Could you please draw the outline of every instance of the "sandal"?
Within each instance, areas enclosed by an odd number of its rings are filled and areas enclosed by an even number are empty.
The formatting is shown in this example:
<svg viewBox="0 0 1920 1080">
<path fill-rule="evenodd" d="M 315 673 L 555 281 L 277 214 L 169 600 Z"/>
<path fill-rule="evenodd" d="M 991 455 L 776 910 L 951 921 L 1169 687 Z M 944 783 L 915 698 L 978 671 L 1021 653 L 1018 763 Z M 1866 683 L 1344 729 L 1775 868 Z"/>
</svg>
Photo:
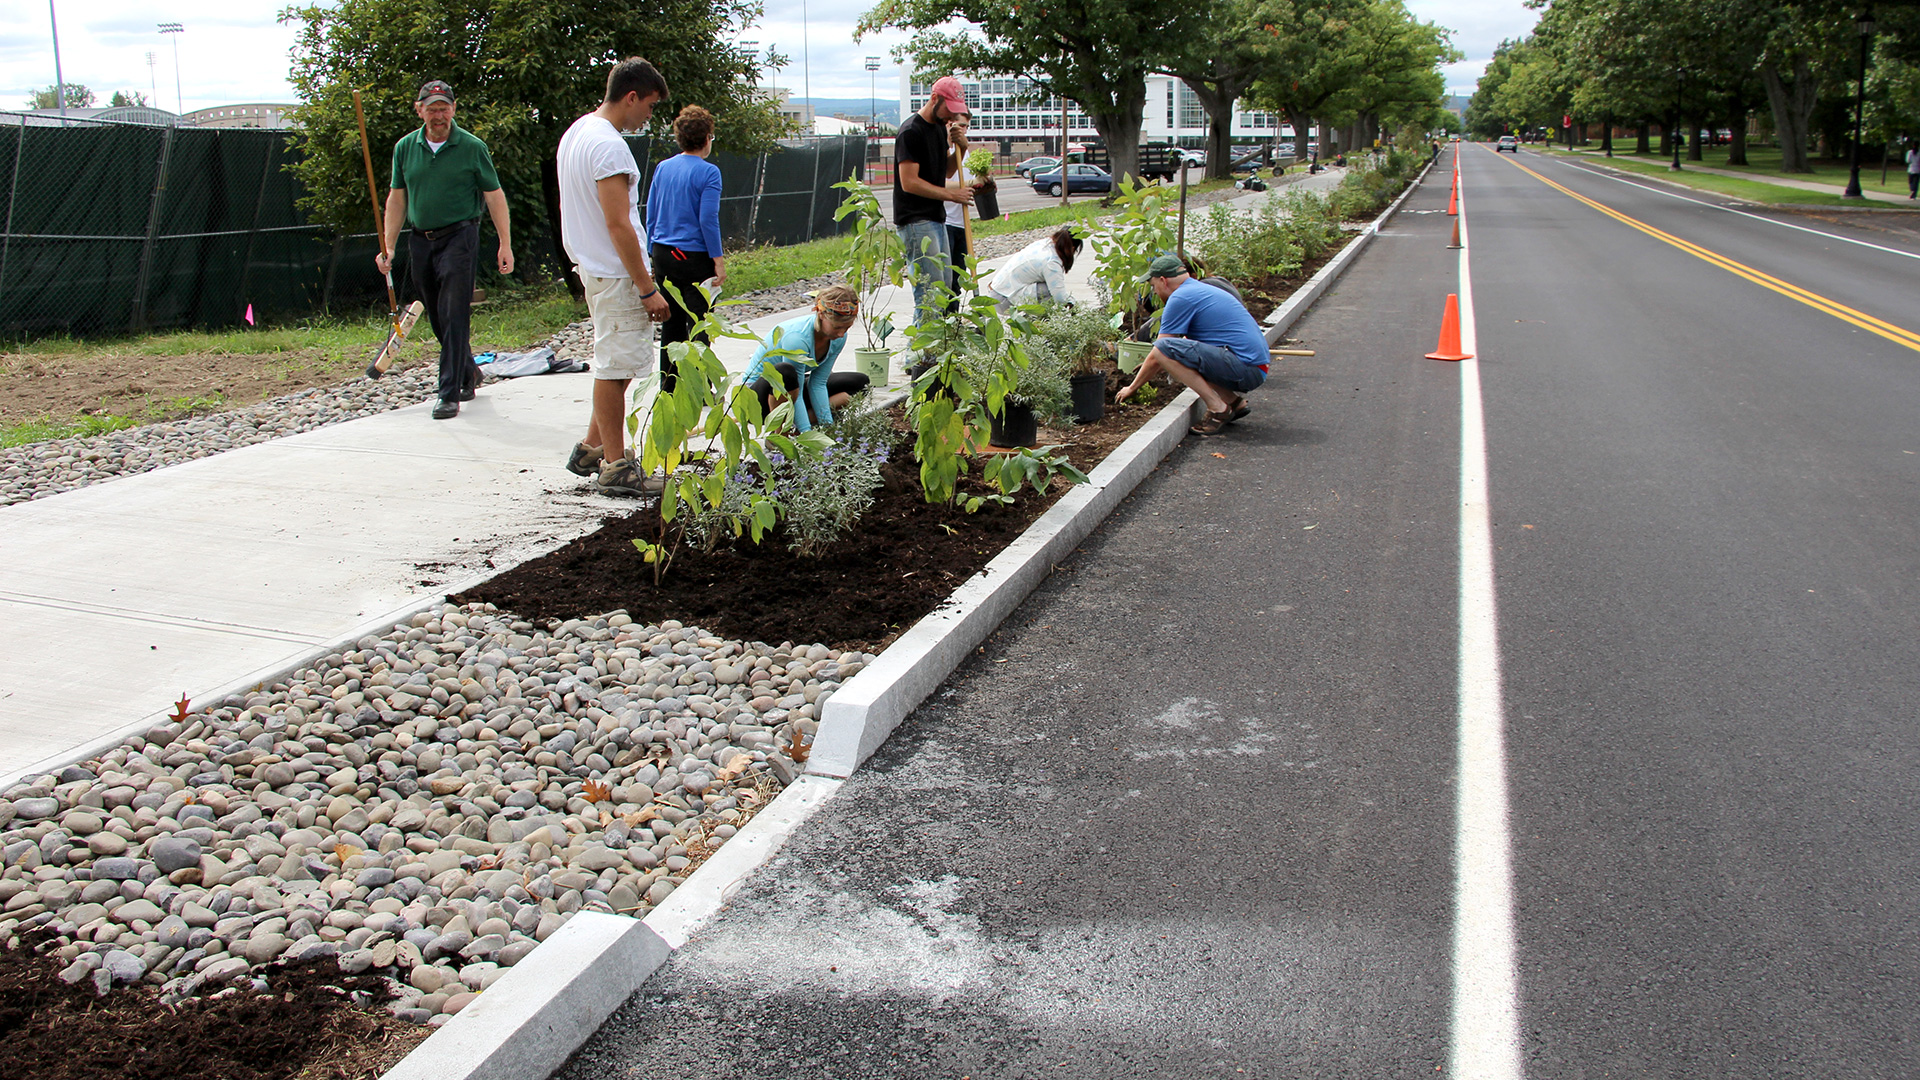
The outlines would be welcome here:
<svg viewBox="0 0 1920 1080">
<path fill-rule="evenodd" d="M 1235 394 L 1228 403 L 1228 411 L 1231 415 L 1231 420 L 1236 421 L 1244 417 L 1250 413 L 1250 407 L 1246 405 L 1244 396 Z"/>
<path fill-rule="evenodd" d="M 1190 427 L 1190 432 L 1196 435 L 1205 436 L 1220 434 L 1235 419 L 1231 410 L 1221 412 L 1209 412 L 1206 418 Z"/>
</svg>

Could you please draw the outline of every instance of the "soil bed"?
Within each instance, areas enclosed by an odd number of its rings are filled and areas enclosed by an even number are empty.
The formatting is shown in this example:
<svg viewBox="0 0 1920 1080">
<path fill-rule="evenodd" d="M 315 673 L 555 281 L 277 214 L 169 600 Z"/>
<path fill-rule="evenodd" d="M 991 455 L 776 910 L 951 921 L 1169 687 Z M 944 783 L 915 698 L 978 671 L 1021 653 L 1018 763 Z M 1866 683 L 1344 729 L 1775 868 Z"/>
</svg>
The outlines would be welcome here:
<svg viewBox="0 0 1920 1080">
<path fill-rule="evenodd" d="M 875 653 L 930 611 L 1016 537 L 1070 486 L 1060 479 L 1043 500 L 1029 492 L 1010 507 L 986 507 L 971 516 L 958 507 L 927 504 L 922 495 L 909 443 L 896 447 L 883 469 L 885 484 L 852 532 L 817 559 L 792 555 L 781 536 L 709 554 L 689 549 L 679 553 L 659 587 L 631 542 L 654 520 L 652 506 L 609 519 L 596 531 L 450 599 L 456 603 L 490 603 L 533 620 L 579 618 L 623 608 L 634 620 L 656 624 L 669 618 L 743 641 L 814 643 Z M 1040 444 L 1063 446 L 1075 466 L 1089 471 L 1169 401 L 1172 390 L 1162 390 L 1155 405 L 1109 403 L 1103 421 L 1066 430 L 1040 429 Z M 962 490 L 985 493 L 976 471 Z"/>
<path fill-rule="evenodd" d="M 431 1033 L 429 1029 L 399 1021 L 377 1005 L 388 994 L 383 979 L 342 974 L 330 959 L 267 973 L 270 991 L 263 994 L 244 986 L 226 996 L 165 1005 L 154 988 L 118 990 L 98 997 L 90 979 L 72 987 L 59 979 L 59 962 L 24 948 L 0 951 L 0 1080 L 171 1080 L 192 1075 L 226 1080 L 358 1080 L 377 1077 Z"/>
</svg>

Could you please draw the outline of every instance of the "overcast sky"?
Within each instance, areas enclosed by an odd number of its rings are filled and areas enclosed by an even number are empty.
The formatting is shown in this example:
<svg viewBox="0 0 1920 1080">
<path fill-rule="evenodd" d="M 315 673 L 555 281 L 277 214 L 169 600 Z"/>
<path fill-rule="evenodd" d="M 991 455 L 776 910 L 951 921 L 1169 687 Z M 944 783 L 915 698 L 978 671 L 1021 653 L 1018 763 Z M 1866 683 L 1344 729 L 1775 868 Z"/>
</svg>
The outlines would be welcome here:
<svg viewBox="0 0 1920 1080">
<path fill-rule="evenodd" d="M 52 0 L 59 23 L 60 66 L 66 80 L 93 88 L 103 105 L 114 90 L 139 90 L 169 110 L 183 100 L 185 111 L 217 105 L 294 100 L 287 77 L 293 30 L 275 21 L 282 0 Z M 792 61 L 777 79 L 797 96 L 862 97 L 870 92 L 864 57 L 880 55 L 879 95 L 886 99 L 898 74 L 890 49 L 904 42 L 905 34 L 889 33 L 852 41 L 853 24 L 873 0 L 768 0 L 766 18 L 741 36 L 765 44 L 777 41 Z M 1450 92 L 1468 94 L 1500 40 L 1525 36 L 1538 15 L 1515 0 L 1406 0 L 1416 17 L 1448 27 L 1468 59 L 1445 70 Z M 17 14 L 0 23 L 0 108 L 22 108 L 31 90 L 55 82 L 52 28 L 45 0 L 12 0 L 8 8 Z M 186 32 L 165 37 L 156 30 L 160 21 L 183 23 Z"/>
</svg>

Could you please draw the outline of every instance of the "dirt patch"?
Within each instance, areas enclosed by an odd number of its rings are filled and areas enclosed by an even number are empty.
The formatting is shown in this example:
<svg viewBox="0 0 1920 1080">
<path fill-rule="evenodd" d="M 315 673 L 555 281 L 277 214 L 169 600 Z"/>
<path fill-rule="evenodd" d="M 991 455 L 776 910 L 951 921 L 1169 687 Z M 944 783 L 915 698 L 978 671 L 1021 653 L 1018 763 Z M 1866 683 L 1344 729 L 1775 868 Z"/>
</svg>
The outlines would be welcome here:
<svg viewBox="0 0 1920 1080">
<path fill-rule="evenodd" d="M 79 415 L 111 415 L 151 422 L 242 407 L 312 387 L 331 386 L 361 375 L 367 358 L 340 359 L 318 348 L 263 354 L 196 352 L 165 356 L 128 352 L 91 350 L 72 354 L 0 353 L 0 424 L 13 424 L 44 417 L 69 418 Z M 413 356 L 399 368 L 422 362 Z"/>
<path fill-rule="evenodd" d="M 154 987 L 129 988 L 98 996 L 88 979 L 75 988 L 58 979 L 59 962 L 23 948 L 0 953 L 0 1080 L 173 1080 L 180 1077 L 217 1077 L 223 1080 L 370 1080 L 388 1069 L 429 1034 L 429 1029 L 400 1022 L 378 1006 L 387 990 L 380 978 L 341 975 L 330 959 L 268 972 L 269 991 L 261 994 L 244 987 L 220 997 L 163 1005 Z"/>
<path fill-rule="evenodd" d="M 655 623 L 669 618 L 745 641 L 816 643 L 875 652 L 938 605 L 996 555 L 1069 488 L 1061 479 L 1044 500 L 1028 495 L 1009 507 L 986 507 L 971 516 L 958 507 L 925 503 L 909 443 L 901 442 L 883 467 L 884 487 L 850 534 L 817 559 L 794 556 L 779 535 L 710 554 L 681 551 L 659 587 L 631 542 L 655 520 L 652 508 L 608 519 L 599 530 L 450 599 L 456 603 L 488 602 L 531 619 L 567 619 L 623 609 L 636 620 Z M 1076 466 L 1089 471 L 1171 399 L 1172 390 L 1162 390 L 1157 405 L 1111 404 L 1103 421 L 1066 430 L 1041 429 L 1040 444 L 1063 446 Z M 972 478 L 962 491 L 987 491 Z"/>
</svg>

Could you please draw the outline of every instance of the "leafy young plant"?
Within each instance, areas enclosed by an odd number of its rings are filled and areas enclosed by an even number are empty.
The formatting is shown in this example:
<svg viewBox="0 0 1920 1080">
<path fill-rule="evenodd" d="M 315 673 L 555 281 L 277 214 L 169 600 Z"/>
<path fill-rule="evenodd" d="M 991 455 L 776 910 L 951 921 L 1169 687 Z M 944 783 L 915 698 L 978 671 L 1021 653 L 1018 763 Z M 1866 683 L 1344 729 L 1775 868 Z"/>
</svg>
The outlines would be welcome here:
<svg viewBox="0 0 1920 1080">
<path fill-rule="evenodd" d="M 986 148 L 978 148 L 968 152 L 965 158 L 965 165 L 968 171 L 978 180 L 984 180 L 989 178 L 993 163 L 993 152 Z"/>
<path fill-rule="evenodd" d="M 1144 278 L 1154 257 L 1173 249 L 1177 241 L 1177 221 L 1167 211 L 1168 189 L 1160 185 L 1135 186 L 1131 180 L 1124 180 L 1114 202 L 1120 208 L 1104 229 L 1094 235 L 1093 245 L 1097 261 L 1092 276 L 1107 301 L 1112 325 L 1130 335 L 1146 325 L 1142 302 L 1150 290 Z"/>
<path fill-rule="evenodd" d="M 653 570 L 655 584 L 661 580 L 686 537 L 692 519 L 682 511 L 703 505 L 717 510 L 727 494 L 728 481 L 749 457 L 765 474 L 771 471 L 768 447 L 795 458 L 803 452 L 802 443 L 821 448 L 832 441 L 823 434 L 793 437 L 771 432 L 755 392 L 736 383 L 710 345 L 696 338 L 701 334 L 758 340 L 751 332 L 729 328 L 717 311 L 710 311 L 695 328 L 696 340 L 674 343 L 668 348 L 678 372 L 672 392 L 661 392 L 658 372 L 645 378 L 634 389 L 634 400 L 648 403 L 628 415 L 627 426 L 642 475 L 664 474 L 667 485 L 659 500 L 652 538 L 634 538 L 633 543 Z M 778 521 L 778 504 L 763 494 L 749 493 L 733 528 L 748 530 L 756 544 Z M 693 464 L 692 444 L 696 439 L 706 442 L 704 454 Z M 681 300 L 677 287 L 663 279 L 660 284 L 677 304 Z"/>
<path fill-rule="evenodd" d="M 849 192 L 834 213 L 837 222 L 851 215 L 855 217 L 846 273 L 860 298 L 860 319 L 866 334 L 869 349 L 882 349 L 893 328 L 890 315 L 879 312 L 878 295 L 882 287 L 901 284 L 905 263 L 904 245 L 900 235 L 884 217 L 876 197 L 857 172 L 833 187 Z"/>
<path fill-rule="evenodd" d="M 1004 412 L 1004 404 L 1028 362 L 1022 331 L 1001 314 L 995 301 L 976 293 L 960 302 L 958 313 L 917 323 L 911 330 L 911 343 L 929 363 L 915 379 L 911 412 L 923 494 L 929 503 L 951 503 L 956 497 L 959 476 L 966 470 L 969 457 L 978 450 L 973 433 Z M 970 259 L 965 274 L 975 285 L 981 275 L 976 260 Z"/>
<path fill-rule="evenodd" d="M 1045 494 L 1056 476 L 1064 476 L 1074 484 L 1087 483 L 1090 477 L 1066 460 L 1064 449 L 1058 447 L 1047 447 L 1042 449 L 1024 448 L 1012 453 L 996 455 L 983 466 L 983 477 L 996 488 L 996 495 L 970 496 L 965 500 L 965 507 L 970 514 L 987 502 L 1008 503 L 1025 486 L 1029 486 L 1037 493 Z"/>
</svg>

